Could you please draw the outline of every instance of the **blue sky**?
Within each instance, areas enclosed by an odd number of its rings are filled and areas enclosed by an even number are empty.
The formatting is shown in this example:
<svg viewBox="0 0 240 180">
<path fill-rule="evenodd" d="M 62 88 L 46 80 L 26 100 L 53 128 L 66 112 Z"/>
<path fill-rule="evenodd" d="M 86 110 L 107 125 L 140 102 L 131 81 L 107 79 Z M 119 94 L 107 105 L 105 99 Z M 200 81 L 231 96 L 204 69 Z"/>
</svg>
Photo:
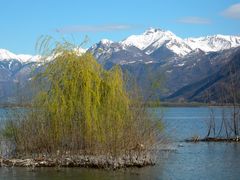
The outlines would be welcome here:
<svg viewBox="0 0 240 180">
<path fill-rule="evenodd" d="M 4 48 L 16 53 L 35 54 L 35 45 L 38 38 L 42 35 L 50 35 L 57 39 L 63 37 L 77 44 L 81 42 L 87 34 L 89 41 L 88 46 L 104 38 L 110 39 L 116 41 L 121 40 L 132 34 L 139 34 L 149 27 L 155 27 L 169 30 L 183 38 L 193 36 L 195 37 L 216 34 L 225 34 L 240 35 L 240 1 L 234 0 L 137 0 L 92 0 L 90 1 L 72 0 L 1 0 L 0 17 L 0 48 Z"/>
</svg>

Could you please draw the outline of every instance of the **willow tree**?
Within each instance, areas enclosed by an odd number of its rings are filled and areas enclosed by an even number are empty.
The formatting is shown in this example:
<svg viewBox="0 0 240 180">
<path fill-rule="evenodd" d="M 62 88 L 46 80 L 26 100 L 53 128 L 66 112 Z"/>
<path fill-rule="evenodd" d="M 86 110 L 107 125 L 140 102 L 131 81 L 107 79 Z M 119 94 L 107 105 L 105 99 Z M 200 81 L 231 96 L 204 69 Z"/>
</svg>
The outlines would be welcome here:
<svg viewBox="0 0 240 180">
<path fill-rule="evenodd" d="M 146 110 L 135 100 L 130 99 L 128 94 L 125 88 L 125 84 L 123 80 L 121 68 L 117 66 L 107 71 L 102 68 L 90 53 L 78 54 L 75 48 L 66 48 L 63 46 L 58 46 L 52 52 L 51 56 L 53 60 L 45 64 L 44 70 L 36 75 L 34 82 L 37 87 L 38 92 L 33 102 L 33 109 L 25 116 L 23 120 L 14 126 L 16 139 L 16 146 L 18 151 L 34 153 L 42 153 L 44 152 L 53 153 L 59 150 L 63 152 L 69 151 L 80 154 L 108 154 L 117 155 L 129 152 L 136 148 L 140 144 L 146 147 L 154 144 L 157 137 L 156 132 L 156 124 L 151 121 Z"/>
</svg>

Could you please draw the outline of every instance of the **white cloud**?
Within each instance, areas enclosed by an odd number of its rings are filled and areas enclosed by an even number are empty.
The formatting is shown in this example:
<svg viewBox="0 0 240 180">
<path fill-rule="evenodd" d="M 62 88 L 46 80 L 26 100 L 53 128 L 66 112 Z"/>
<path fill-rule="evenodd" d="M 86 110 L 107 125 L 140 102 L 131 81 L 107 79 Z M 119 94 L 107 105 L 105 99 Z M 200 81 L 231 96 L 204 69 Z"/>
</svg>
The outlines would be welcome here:
<svg viewBox="0 0 240 180">
<path fill-rule="evenodd" d="M 178 20 L 179 23 L 190 24 L 211 24 L 211 21 L 209 19 L 198 17 L 185 17 Z"/>
<path fill-rule="evenodd" d="M 236 19 L 240 19 L 240 3 L 238 3 L 233 5 L 232 5 L 226 9 L 222 12 L 222 15 L 226 17 Z"/>
<path fill-rule="evenodd" d="M 131 29 L 135 27 L 136 26 L 121 24 L 116 24 L 114 25 L 80 25 L 64 27 L 62 28 L 56 29 L 57 32 L 63 33 L 67 33 L 84 32 L 104 32 L 121 31 Z"/>
</svg>

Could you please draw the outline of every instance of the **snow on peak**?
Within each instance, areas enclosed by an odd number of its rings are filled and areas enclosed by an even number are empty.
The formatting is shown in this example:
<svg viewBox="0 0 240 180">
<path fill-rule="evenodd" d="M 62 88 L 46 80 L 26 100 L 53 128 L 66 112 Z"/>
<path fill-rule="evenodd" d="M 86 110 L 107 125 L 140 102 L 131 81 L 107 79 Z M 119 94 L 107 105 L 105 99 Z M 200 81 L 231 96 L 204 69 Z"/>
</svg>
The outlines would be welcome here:
<svg viewBox="0 0 240 180">
<path fill-rule="evenodd" d="M 205 52 L 214 52 L 232 48 L 240 46 L 240 36 L 234 36 L 222 35 L 218 34 L 218 35 L 209 36 L 196 38 L 189 38 L 184 40 L 187 42 L 192 49 L 196 49 L 198 48 Z"/>
<path fill-rule="evenodd" d="M 100 43 L 108 45 L 113 43 L 113 41 L 106 39 L 102 39 L 100 42 Z"/>
<path fill-rule="evenodd" d="M 125 39 L 126 40 L 121 41 L 121 44 L 128 46 L 134 46 L 142 50 L 147 54 L 151 54 L 152 53 L 159 48 L 163 46 L 164 46 L 176 54 L 180 56 L 184 56 L 188 54 L 196 49 L 199 49 L 205 52 L 214 52 L 232 48 L 240 46 L 240 36 L 230 36 L 218 34 L 217 35 L 195 38 L 191 38 L 183 39 L 177 36 L 173 33 L 170 31 L 164 30 L 157 28 L 148 28 L 143 34 L 139 35 L 132 35 Z"/>
<path fill-rule="evenodd" d="M 166 31 L 161 29 L 150 28 L 143 33 L 144 34 L 138 35 L 133 35 L 129 37 L 121 42 L 122 44 L 130 46 L 134 46 L 140 49 L 145 51 L 146 54 L 150 54 L 157 49 L 163 45 L 165 45 L 171 50 L 175 53 L 179 55 L 184 55 L 190 52 L 191 48 L 180 38 L 170 31 Z"/>
<path fill-rule="evenodd" d="M 143 34 L 139 35 L 132 35 L 127 38 L 121 42 L 122 44 L 130 46 L 134 46 L 142 50 L 146 49 L 148 47 L 153 43 L 161 45 L 162 44 L 167 40 L 171 39 L 174 35 L 171 33 L 165 33 L 167 32 L 160 29 L 149 28 L 151 29 L 146 30 Z"/>
<path fill-rule="evenodd" d="M 0 49 L 0 61 L 9 60 L 17 60 L 21 62 L 22 63 L 33 62 L 37 62 L 41 61 L 41 57 L 38 55 L 34 56 L 25 54 L 21 54 L 17 55 L 5 49 Z"/>
<path fill-rule="evenodd" d="M 85 53 L 86 53 L 87 50 L 83 48 L 79 47 L 75 48 L 74 47 L 74 51 L 75 51 L 77 55 L 81 55 Z"/>
<path fill-rule="evenodd" d="M 40 62 L 41 60 L 41 56 L 39 55 L 35 55 L 35 56 L 23 54 L 18 54 L 20 55 L 16 55 L 19 57 L 19 61 L 23 63 L 34 62 Z"/>
<path fill-rule="evenodd" d="M 0 61 L 5 60 L 12 60 L 10 59 L 20 60 L 18 56 L 15 54 L 5 49 L 0 49 Z"/>
</svg>

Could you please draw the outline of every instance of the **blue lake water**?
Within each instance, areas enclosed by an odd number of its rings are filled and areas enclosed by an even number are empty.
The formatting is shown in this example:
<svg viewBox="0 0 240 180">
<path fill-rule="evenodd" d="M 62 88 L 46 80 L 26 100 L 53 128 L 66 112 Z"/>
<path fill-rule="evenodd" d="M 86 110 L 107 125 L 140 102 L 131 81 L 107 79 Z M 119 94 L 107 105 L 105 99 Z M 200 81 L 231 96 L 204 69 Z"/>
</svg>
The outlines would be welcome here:
<svg viewBox="0 0 240 180">
<path fill-rule="evenodd" d="M 150 110 L 154 113 L 156 117 L 163 117 L 164 129 L 171 141 L 170 147 L 175 150 L 160 152 L 158 155 L 158 161 L 157 165 L 150 167 L 124 169 L 113 171 L 79 168 L 64 168 L 57 170 L 54 168 L 41 168 L 33 170 L 26 168 L 0 168 L 0 179 L 52 179 L 84 179 L 88 180 L 93 179 L 132 179 L 181 179 L 185 180 L 190 179 L 221 179 L 225 180 L 236 179 L 240 179 L 240 143 L 185 143 L 180 141 L 196 135 L 203 137 L 207 134 L 207 129 L 206 129 L 210 111 L 207 107 L 178 107 L 174 108 L 154 108 Z M 215 113 L 215 118 L 218 125 L 221 120 L 221 108 L 212 108 Z M 0 109 L 0 117 L 4 117 L 3 114 L 6 110 Z M 225 108 L 226 112 L 230 112 L 231 108 Z"/>
</svg>

